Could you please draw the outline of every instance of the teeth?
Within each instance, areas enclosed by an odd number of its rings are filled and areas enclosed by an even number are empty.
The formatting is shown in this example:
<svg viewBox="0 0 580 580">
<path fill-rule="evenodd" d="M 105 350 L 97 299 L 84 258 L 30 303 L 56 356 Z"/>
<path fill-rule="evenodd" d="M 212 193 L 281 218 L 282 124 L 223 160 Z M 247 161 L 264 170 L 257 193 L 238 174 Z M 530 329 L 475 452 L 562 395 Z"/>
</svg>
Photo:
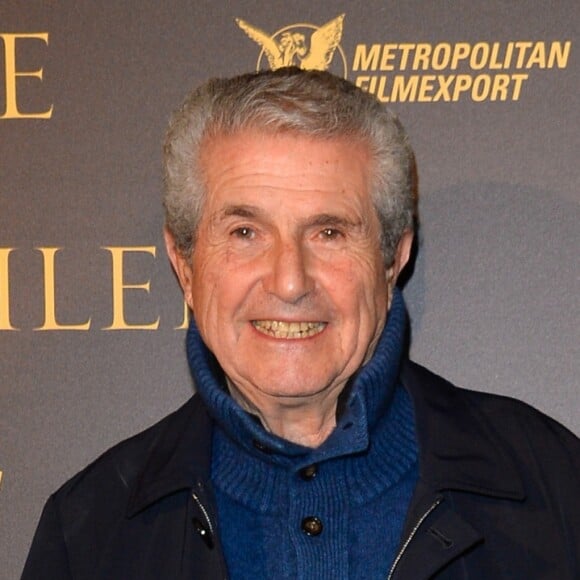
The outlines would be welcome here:
<svg viewBox="0 0 580 580">
<path fill-rule="evenodd" d="M 291 339 L 296 339 L 310 337 L 320 333 L 325 327 L 327 323 L 321 322 L 289 322 L 270 320 L 257 320 L 252 322 L 253 326 L 259 331 L 263 333 L 276 338 Z"/>
</svg>

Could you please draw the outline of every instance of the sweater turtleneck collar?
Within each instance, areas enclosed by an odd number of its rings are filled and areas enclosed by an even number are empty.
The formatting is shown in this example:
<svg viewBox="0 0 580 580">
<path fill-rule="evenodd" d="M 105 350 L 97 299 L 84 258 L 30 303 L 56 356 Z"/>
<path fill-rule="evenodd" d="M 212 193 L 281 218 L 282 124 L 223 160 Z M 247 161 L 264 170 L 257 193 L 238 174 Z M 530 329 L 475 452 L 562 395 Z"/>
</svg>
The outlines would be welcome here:
<svg viewBox="0 0 580 580">
<path fill-rule="evenodd" d="M 192 319 L 186 341 L 188 359 L 197 390 L 208 408 L 210 414 L 223 431 L 252 455 L 263 456 L 267 452 L 269 461 L 283 465 L 320 461 L 347 454 L 363 451 L 368 448 L 371 433 L 377 422 L 385 413 L 392 399 L 397 382 L 406 328 L 406 310 L 401 292 L 396 288 L 385 325 L 372 358 L 350 380 L 342 395 L 341 410 L 336 427 L 329 437 L 320 447 L 313 449 L 292 443 L 266 431 L 258 419 L 244 410 L 228 393 L 224 375 L 215 358 L 204 344 Z"/>
</svg>

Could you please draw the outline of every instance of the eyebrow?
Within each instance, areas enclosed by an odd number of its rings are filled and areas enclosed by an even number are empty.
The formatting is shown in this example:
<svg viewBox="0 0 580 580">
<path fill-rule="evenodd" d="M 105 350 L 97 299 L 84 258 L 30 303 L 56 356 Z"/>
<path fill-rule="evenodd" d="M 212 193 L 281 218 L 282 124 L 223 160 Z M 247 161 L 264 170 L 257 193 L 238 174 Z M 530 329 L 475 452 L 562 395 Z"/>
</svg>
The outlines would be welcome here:
<svg viewBox="0 0 580 580">
<path fill-rule="evenodd" d="M 321 213 L 313 216 L 307 220 L 305 225 L 308 227 L 325 226 L 332 226 L 346 228 L 354 228 L 363 226 L 361 220 L 353 220 L 346 217 L 333 214 Z"/>
<path fill-rule="evenodd" d="M 325 227 L 359 228 L 363 226 L 363 221 L 358 219 L 354 220 L 347 217 L 328 213 L 319 213 L 308 218 L 303 225 L 307 227 Z M 246 204 L 228 204 L 214 215 L 213 221 L 217 222 L 232 217 L 238 217 L 250 219 L 258 218 L 267 215 L 263 208 L 257 206 Z"/>
<path fill-rule="evenodd" d="M 228 204 L 212 216 L 212 221 L 217 222 L 222 221 L 229 217 L 239 217 L 251 219 L 264 214 L 265 212 L 260 208 L 256 206 L 244 204 Z"/>
</svg>

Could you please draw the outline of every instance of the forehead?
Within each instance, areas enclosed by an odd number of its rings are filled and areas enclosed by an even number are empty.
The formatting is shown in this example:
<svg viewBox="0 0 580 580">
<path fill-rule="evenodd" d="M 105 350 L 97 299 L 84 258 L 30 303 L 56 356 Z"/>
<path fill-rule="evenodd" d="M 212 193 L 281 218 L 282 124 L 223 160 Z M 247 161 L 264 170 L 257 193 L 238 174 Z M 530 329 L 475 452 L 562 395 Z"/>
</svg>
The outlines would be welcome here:
<svg viewBox="0 0 580 580">
<path fill-rule="evenodd" d="M 346 202 L 364 204 L 370 200 L 371 168 L 371 157 L 368 146 L 360 140 L 343 137 L 321 139 L 294 133 L 271 133 L 255 130 L 246 130 L 230 135 L 220 135 L 207 139 L 202 150 L 201 161 L 207 195 L 206 204 L 213 206 L 225 203 L 239 202 L 248 197 L 263 204 L 284 202 L 310 205 Z"/>
</svg>

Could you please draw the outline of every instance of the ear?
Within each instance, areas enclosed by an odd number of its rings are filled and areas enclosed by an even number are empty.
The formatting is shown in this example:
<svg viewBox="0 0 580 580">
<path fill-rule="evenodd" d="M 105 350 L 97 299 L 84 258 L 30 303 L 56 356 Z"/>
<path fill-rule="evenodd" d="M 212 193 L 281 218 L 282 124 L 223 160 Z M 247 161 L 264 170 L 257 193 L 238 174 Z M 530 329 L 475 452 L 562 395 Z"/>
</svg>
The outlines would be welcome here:
<svg viewBox="0 0 580 580">
<path fill-rule="evenodd" d="M 165 226 L 164 231 L 164 236 L 167 254 L 179 281 L 181 287 L 183 291 L 184 297 L 190 309 L 192 309 L 192 296 L 193 272 L 190 258 L 189 260 L 181 254 L 176 245 L 173 234 Z"/>
<path fill-rule="evenodd" d="M 406 230 L 401 237 L 396 250 L 394 259 L 392 264 L 386 271 L 386 276 L 388 288 L 389 304 L 392 295 L 392 291 L 395 285 L 399 275 L 409 261 L 413 240 L 413 232 L 410 230 Z"/>
</svg>

